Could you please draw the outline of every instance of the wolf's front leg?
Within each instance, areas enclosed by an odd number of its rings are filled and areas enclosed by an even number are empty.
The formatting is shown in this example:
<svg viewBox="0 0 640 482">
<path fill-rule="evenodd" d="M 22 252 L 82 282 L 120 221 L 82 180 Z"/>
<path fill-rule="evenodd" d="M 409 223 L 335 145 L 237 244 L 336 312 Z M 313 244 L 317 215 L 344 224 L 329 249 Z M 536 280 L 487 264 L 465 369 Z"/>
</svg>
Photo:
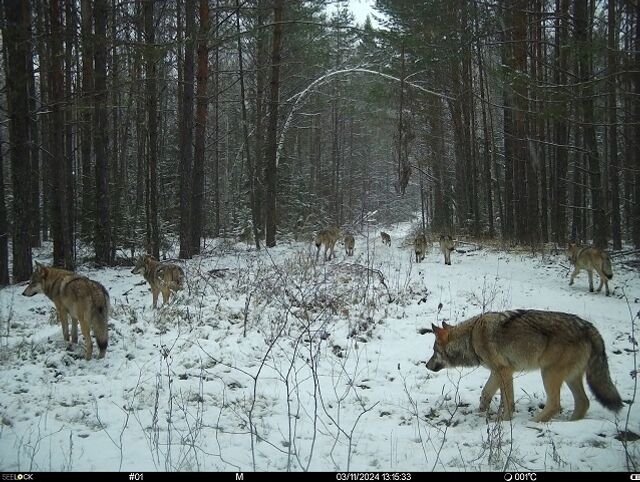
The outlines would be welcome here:
<svg viewBox="0 0 640 482">
<path fill-rule="evenodd" d="M 492 371 L 490 376 L 482 390 L 480 398 L 479 412 L 480 410 L 482 412 L 487 411 L 494 396 L 500 386 L 500 378 L 496 373 Z"/>
<path fill-rule="evenodd" d="M 569 284 L 570 286 L 574 284 L 574 280 L 577 275 L 579 274 L 580 270 L 578 267 L 576 267 L 573 272 L 570 278 L 570 282 Z"/>
</svg>

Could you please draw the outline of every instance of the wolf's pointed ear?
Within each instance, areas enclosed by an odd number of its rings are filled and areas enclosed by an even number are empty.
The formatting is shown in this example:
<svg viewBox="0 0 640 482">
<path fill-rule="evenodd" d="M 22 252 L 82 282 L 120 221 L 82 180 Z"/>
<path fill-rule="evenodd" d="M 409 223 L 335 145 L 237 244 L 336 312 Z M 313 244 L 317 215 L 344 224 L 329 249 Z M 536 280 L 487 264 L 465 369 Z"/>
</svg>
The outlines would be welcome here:
<svg viewBox="0 0 640 482">
<path fill-rule="evenodd" d="M 436 337 L 436 342 L 442 345 L 446 345 L 448 343 L 449 333 L 449 329 L 445 327 L 443 328 L 438 327 L 432 324 L 433 331 Z"/>
<path fill-rule="evenodd" d="M 45 265 L 43 265 L 37 261 L 35 261 L 35 266 L 37 270 L 39 270 L 45 267 L 43 266 Z"/>
<path fill-rule="evenodd" d="M 442 325 L 444 329 L 448 329 L 451 328 L 451 325 L 447 324 L 444 320 L 442 323 Z"/>
</svg>

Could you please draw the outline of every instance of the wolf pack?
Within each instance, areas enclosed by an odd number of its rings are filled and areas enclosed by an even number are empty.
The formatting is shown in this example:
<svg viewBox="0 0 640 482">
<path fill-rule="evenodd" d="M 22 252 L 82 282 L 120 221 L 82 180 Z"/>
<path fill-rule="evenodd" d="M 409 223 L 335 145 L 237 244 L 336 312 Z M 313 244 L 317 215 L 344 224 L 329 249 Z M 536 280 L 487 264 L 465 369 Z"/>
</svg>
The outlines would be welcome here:
<svg viewBox="0 0 640 482">
<path fill-rule="evenodd" d="M 560 412 L 560 389 L 565 382 L 573 395 L 574 407 L 570 420 L 578 420 L 584 417 L 590 405 L 583 384 L 584 377 L 599 404 L 612 411 L 619 412 L 624 404 L 611 378 L 603 338 L 591 323 L 574 315 L 558 311 L 521 310 L 482 313 L 454 326 L 443 322 L 441 326 L 432 325 L 431 331 L 435 336 L 433 354 L 426 364 L 428 370 L 437 372 L 444 368 L 484 366 L 491 372 L 481 392 L 479 407 L 480 412 L 487 412 L 496 392 L 500 389 L 500 402 L 496 415 L 498 420 L 511 420 L 515 407 L 513 377 L 516 372 L 540 370 L 546 397 L 544 408 L 535 416 L 534 421 L 547 422 Z M 109 293 L 103 285 L 89 278 L 66 270 L 36 263 L 31 280 L 22 294 L 29 297 L 42 292 L 54 303 L 65 342 L 78 343 L 78 322 L 84 339 L 86 361 L 93 356 L 92 330 L 99 350 L 99 359 L 105 356 L 108 344 L 108 322 L 111 308 Z M 137 258 L 131 274 L 141 274 L 151 288 L 153 309 L 157 308 L 158 296 L 161 292 L 164 304 L 169 302 L 171 294 L 183 289 L 185 280 L 184 270 L 178 264 L 158 261 L 148 253 Z M 605 251 L 592 247 L 569 244 L 566 254 L 574 269 L 570 277 L 570 286 L 582 270 L 587 271 L 590 292 L 594 292 L 593 271 L 600 277 L 599 293 L 605 287 L 606 296 L 610 295 L 608 282 L 613 276 L 610 257 Z M 325 262 L 335 258 L 335 246 L 342 237 L 346 256 L 354 256 L 355 238 L 350 232 L 343 235 L 340 228 L 333 226 L 318 231 L 313 239 L 316 249 L 316 263 L 323 246 Z M 431 244 L 425 234 L 418 234 L 412 242 L 416 263 L 423 262 Z M 451 256 L 456 244 L 451 235 L 443 234 L 438 238 L 445 265 L 451 265 Z M 391 235 L 381 231 L 380 242 L 391 248 Z"/>
</svg>

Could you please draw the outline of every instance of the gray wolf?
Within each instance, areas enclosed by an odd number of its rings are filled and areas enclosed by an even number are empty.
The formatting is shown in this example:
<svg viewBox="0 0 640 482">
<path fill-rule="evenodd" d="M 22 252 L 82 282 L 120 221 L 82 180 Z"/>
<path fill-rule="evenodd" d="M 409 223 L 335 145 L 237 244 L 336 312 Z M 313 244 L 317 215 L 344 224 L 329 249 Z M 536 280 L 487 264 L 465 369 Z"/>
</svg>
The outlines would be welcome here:
<svg viewBox="0 0 640 482">
<path fill-rule="evenodd" d="M 323 229 L 318 232 L 315 237 L 315 244 L 317 249 L 316 258 L 316 262 L 318 258 L 321 246 L 324 245 L 324 256 L 325 262 L 327 259 L 327 252 L 329 252 L 329 261 L 333 255 L 334 257 L 334 251 L 335 245 L 339 238 L 341 233 L 340 228 L 334 227 L 328 227 L 330 228 Z"/>
<path fill-rule="evenodd" d="M 380 234 L 381 234 L 382 243 L 388 245 L 390 248 L 391 244 L 391 238 L 389 234 L 385 232 L 381 232 Z"/>
<path fill-rule="evenodd" d="M 22 294 L 29 297 L 42 292 L 54 303 L 65 341 L 78 342 L 78 320 L 85 343 L 85 359 L 91 359 L 93 348 L 90 331 L 92 329 L 99 349 L 99 358 L 105 357 L 108 344 L 108 321 L 110 313 L 110 298 L 108 292 L 103 285 L 86 277 L 78 275 L 70 271 L 51 267 L 46 267 L 37 262 L 29 284 Z M 69 336 L 68 317 L 71 316 L 71 337 Z"/>
<path fill-rule="evenodd" d="M 612 279 L 613 275 L 611 263 L 610 259 L 607 253 L 596 248 L 592 247 L 580 247 L 575 244 L 569 244 L 567 251 L 568 258 L 574 267 L 574 270 L 571 276 L 569 285 L 573 285 L 575 278 L 583 268 L 588 271 L 589 289 L 590 293 L 594 291 L 593 284 L 593 270 L 597 272 L 600 278 L 600 284 L 597 291 L 600 292 L 604 284 L 606 288 L 606 296 L 610 295 L 608 284 L 608 280 Z"/>
<path fill-rule="evenodd" d="M 178 265 L 171 263 L 164 263 L 157 261 L 152 255 L 146 254 L 137 259 L 135 266 L 131 272 L 133 274 L 142 274 L 151 287 L 153 300 L 152 304 L 153 308 L 157 307 L 158 294 L 162 292 L 164 304 L 168 303 L 171 292 L 175 292 L 182 289 L 185 277 L 183 269 Z"/>
<path fill-rule="evenodd" d="M 414 242 L 414 246 L 416 261 L 416 263 L 420 263 L 425 257 L 427 250 L 428 245 L 426 237 L 424 234 L 420 234 L 415 237 Z"/>
<path fill-rule="evenodd" d="M 450 256 L 452 251 L 455 249 L 454 245 L 454 241 L 450 235 L 441 235 L 439 241 L 440 249 L 444 256 L 446 265 L 451 265 L 451 260 Z"/>
<path fill-rule="evenodd" d="M 353 256 L 354 252 L 354 248 L 355 242 L 354 236 L 350 234 L 346 234 L 344 238 L 345 249 L 346 251 L 347 256 Z"/>
<path fill-rule="evenodd" d="M 546 422 L 560 411 L 560 391 L 563 381 L 567 383 L 573 395 L 575 407 L 570 420 L 582 419 L 590 406 L 583 385 L 583 377 L 585 373 L 588 384 L 598 402 L 608 409 L 617 412 L 622 408 L 622 400 L 610 377 L 603 338 L 592 324 L 572 314 L 533 310 L 482 313 L 454 327 L 444 323 L 442 328 L 432 325 L 436 338 L 433 355 L 426 365 L 428 369 L 436 372 L 446 367 L 484 366 L 490 370 L 490 376 L 481 393 L 479 411 L 486 411 L 496 391 L 501 390 L 501 419 L 510 420 L 514 407 L 513 372 L 540 369 L 547 398 L 544 409 L 534 418 L 536 422 Z"/>
</svg>

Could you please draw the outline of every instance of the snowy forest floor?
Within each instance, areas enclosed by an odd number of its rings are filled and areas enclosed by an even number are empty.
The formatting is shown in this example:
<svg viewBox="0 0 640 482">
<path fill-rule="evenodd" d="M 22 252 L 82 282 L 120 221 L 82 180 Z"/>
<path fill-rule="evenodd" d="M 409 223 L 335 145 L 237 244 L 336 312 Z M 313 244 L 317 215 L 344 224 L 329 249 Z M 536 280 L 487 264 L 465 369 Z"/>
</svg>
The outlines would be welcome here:
<svg viewBox="0 0 640 482">
<path fill-rule="evenodd" d="M 585 272 L 569 287 L 569 263 L 565 255 L 510 254 L 485 248 L 452 254 L 452 266 L 446 266 L 435 242 L 425 260 L 416 265 L 411 247 L 403 246 L 409 224 L 387 228 L 393 239 L 391 248 L 380 243 L 379 230 L 356 237 L 355 257 L 346 257 L 342 246 L 336 245 L 336 260 L 315 262 L 315 247 L 309 242 L 282 242 L 275 248 L 258 252 L 242 243 L 213 242 L 203 255 L 184 263 L 188 286 L 166 305 L 152 310 L 150 289 L 141 276 L 130 274 L 131 266 L 96 270 L 83 265 L 77 271 L 103 283 L 111 294 L 112 310 L 106 359 L 83 360 L 83 343 L 69 347 L 64 343 L 53 305 L 43 294 L 30 298 L 20 296 L 25 284 L 0 290 L 0 471 L 361 471 L 476 471 L 480 470 L 627 471 L 627 460 L 640 464 L 640 441 L 629 442 L 626 450 L 616 436 L 626 429 L 640 434 L 639 404 L 629 405 L 635 392 L 632 319 L 640 309 L 640 275 L 614 257 L 613 296 L 589 292 Z M 532 308 L 571 312 L 593 323 L 605 339 L 611 374 L 626 405 L 617 417 L 599 405 L 588 391 L 591 406 L 584 420 L 568 423 L 574 402 L 566 385 L 562 392 L 563 412 L 550 423 L 538 424 L 531 421 L 546 399 L 539 372 L 515 374 L 516 411 L 512 422 L 495 422 L 499 393 L 494 399 L 489 417 L 477 412 L 480 392 L 490 372 L 482 367 L 429 372 L 424 365 L 432 353 L 433 335 L 426 331 L 434 323 L 458 323 L 483 311 Z M 38 261 L 50 264 L 42 249 L 35 257 Z"/>
</svg>

